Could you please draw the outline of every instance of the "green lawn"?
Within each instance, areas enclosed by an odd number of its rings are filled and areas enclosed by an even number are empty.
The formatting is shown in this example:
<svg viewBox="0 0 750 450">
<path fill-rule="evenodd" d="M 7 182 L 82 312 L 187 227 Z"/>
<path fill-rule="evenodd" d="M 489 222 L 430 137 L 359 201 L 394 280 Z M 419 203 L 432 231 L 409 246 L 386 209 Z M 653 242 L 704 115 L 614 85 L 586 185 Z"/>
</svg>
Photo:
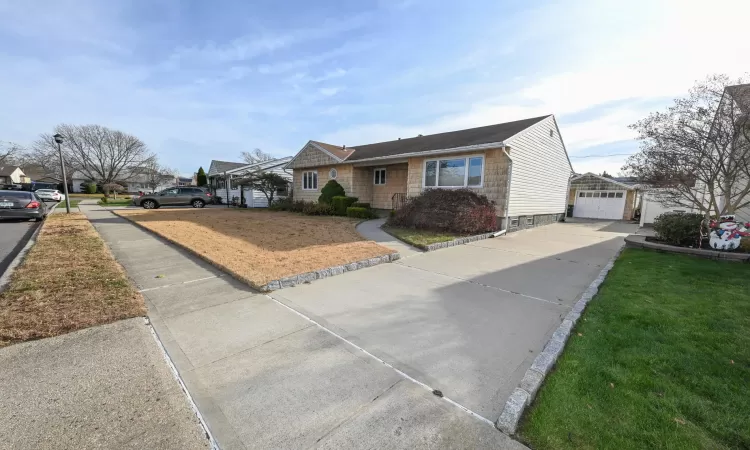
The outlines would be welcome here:
<svg viewBox="0 0 750 450">
<path fill-rule="evenodd" d="M 695 448 L 750 448 L 750 267 L 746 264 L 714 261 L 628 248 L 619 258 L 596 298 L 592 300 L 572 334 L 564 353 L 525 416 L 518 434 L 521 439 L 535 449 L 594 449 L 604 448 L 627 449 L 658 448 L 686 449 Z"/>
<path fill-rule="evenodd" d="M 110 198 L 107 203 L 102 202 L 101 200 L 97 203 L 101 206 L 129 206 L 133 204 L 131 199 L 122 199 L 120 198 L 116 199 Z"/>
<path fill-rule="evenodd" d="M 69 201 L 71 209 L 77 207 L 81 200 L 82 199 L 75 199 L 71 198 Z M 56 208 L 60 208 L 65 209 L 66 207 L 66 203 L 67 202 L 63 201 L 56 206 Z"/>
<path fill-rule="evenodd" d="M 451 241 L 463 235 L 445 232 L 438 232 L 423 230 L 405 228 L 387 227 L 383 226 L 382 230 L 407 243 L 418 248 L 425 249 L 427 245 L 442 242 Z"/>
</svg>

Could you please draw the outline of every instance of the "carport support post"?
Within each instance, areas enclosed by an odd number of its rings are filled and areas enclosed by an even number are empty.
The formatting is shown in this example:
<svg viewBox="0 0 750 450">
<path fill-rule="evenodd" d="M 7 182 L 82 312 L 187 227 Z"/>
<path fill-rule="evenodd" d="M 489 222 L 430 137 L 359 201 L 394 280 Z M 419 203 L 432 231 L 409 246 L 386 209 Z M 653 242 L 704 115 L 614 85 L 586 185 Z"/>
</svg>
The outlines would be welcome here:
<svg viewBox="0 0 750 450">
<path fill-rule="evenodd" d="M 230 198 L 229 200 L 230 187 L 229 185 L 230 181 L 227 176 L 227 172 L 225 170 L 224 175 L 225 183 L 226 197 L 226 201 L 227 207 L 230 207 Z"/>
</svg>

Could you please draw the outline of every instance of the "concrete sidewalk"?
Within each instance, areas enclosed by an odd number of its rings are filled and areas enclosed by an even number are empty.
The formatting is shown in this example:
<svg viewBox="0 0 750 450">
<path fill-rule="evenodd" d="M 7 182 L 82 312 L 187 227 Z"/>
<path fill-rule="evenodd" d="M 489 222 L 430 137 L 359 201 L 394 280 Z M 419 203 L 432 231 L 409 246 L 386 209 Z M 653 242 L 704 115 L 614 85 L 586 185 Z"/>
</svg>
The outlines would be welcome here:
<svg viewBox="0 0 750 450">
<path fill-rule="evenodd" d="M 16 344 L 0 350 L 0 377 L 2 384 L 0 399 L 0 449 L 34 449 L 126 448 L 195 449 L 209 448 L 209 443 L 184 393 L 175 379 L 143 318 L 134 318 L 46 339 Z"/>
<path fill-rule="evenodd" d="M 201 261 L 99 207 L 85 205 L 81 207 L 145 297 L 151 321 L 215 438 L 223 449 L 270 448 L 525 448 L 497 430 L 489 423 L 432 394 L 426 387 L 271 298 L 255 292 Z"/>
</svg>

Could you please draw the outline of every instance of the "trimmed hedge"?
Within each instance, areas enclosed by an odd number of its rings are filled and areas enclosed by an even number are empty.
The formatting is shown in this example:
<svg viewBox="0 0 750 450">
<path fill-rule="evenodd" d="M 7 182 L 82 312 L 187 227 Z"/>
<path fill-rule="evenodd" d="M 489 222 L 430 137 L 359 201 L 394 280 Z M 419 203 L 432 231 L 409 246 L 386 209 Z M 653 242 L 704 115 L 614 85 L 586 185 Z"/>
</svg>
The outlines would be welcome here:
<svg viewBox="0 0 750 450">
<path fill-rule="evenodd" d="M 347 215 L 347 208 L 353 205 L 358 199 L 357 197 L 339 196 L 334 196 L 331 203 L 334 209 L 335 214 L 343 216 Z"/>
<path fill-rule="evenodd" d="M 371 208 L 371 204 L 366 202 L 355 202 L 349 206 L 355 207 L 359 207 L 369 209 Z"/>
<path fill-rule="evenodd" d="M 329 180 L 326 184 L 321 190 L 321 194 L 318 199 L 318 203 L 323 203 L 332 204 L 333 198 L 337 196 L 345 196 L 346 194 L 344 189 L 337 181 L 333 180 Z"/>
<path fill-rule="evenodd" d="M 389 217 L 388 222 L 390 226 L 452 232 L 457 233 L 478 234 L 497 230 L 497 220 L 494 202 L 489 200 L 486 196 L 480 195 L 469 189 L 427 189 L 419 196 L 410 198 L 404 206 Z"/>
<path fill-rule="evenodd" d="M 653 227 L 657 238 L 670 244 L 678 246 L 692 245 L 698 246 L 700 239 L 700 229 L 704 216 L 697 213 L 667 212 L 660 215 L 655 218 Z"/>
<path fill-rule="evenodd" d="M 348 207 L 346 210 L 346 215 L 349 217 L 354 218 L 369 219 L 375 217 L 375 214 L 369 208 L 359 207 Z"/>
<path fill-rule="evenodd" d="M 304 202 L 302 213 L 309 215 L 319 216 L 326 215 L 334 215 L 334 210 L 332 205 L 326 203 L 322 203 Z"/>
</svg>

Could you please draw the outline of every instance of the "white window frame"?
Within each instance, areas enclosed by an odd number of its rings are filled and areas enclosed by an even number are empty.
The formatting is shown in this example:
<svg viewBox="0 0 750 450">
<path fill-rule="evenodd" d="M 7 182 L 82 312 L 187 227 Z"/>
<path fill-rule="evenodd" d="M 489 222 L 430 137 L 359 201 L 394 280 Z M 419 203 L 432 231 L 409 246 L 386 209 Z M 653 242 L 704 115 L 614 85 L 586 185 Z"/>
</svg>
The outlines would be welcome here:
<svg viewBox="0 0 750 450">
<path fill-rule="evenodd" d="M 526 219 L 526 225 L 534 225 L 534 216 L 527 216 Z"/>
<path fill-rule="evenodd" d="M 518 227 L 519 225 L 519 218 L 517 217 L 513 218 L 511 218 L 510 223 L 510 227 Z"/>
<path fill-rule="evenodd" d="M 387 181 L 387 172 L 386 168 L 382 167 L 383 168 L 375 168 L 373 172 L 373 181 L 374 185 L 380 186 L 382 185 L 386 185 Z M 382 170 L 383 175 L 380 180 L 383 182 L 378 183 L 377 180 L 377 173 Z M 386 181 L 382 181 L 383 179 Z"/>
<path fill-rule="evenodd" d="M 422 189 L 430 189 L 434 188 L 449 189 L 461 189 L 465 188 L 476 189 L 484 188 L 484 175 L 486 160 L 484 154 L 472 154 L 474 155 L 456 156 L 445 156 L 440 158 L 426 159 L 423 162 L 423 170 Z M 439 186 L 439 161 L 444 160 L 456 160 L 459 159 L 465 159 L 465 170 L 463 186 Z M 475 158 L 481 158 L 482 160 L 480 179 L 480 184 L 478 185 L 468 186 L 469 168 L 469 160 Z M 426 186 L 426 165 L 430 162 L 436 162 L 436 175 L 435 186 Z"/>
<path fill-rule="evenodd" d="M 309 191 L 317 191 L 318 189 L 318 174 L 317 170 L 313 171 L 303 171 L 302 174 L 302 190 Z M 310 179 L 315 181 L 315 186 L 313 187 L 305 187 L 306 183 L 305 182 L 308 175 L 309 174 L 310 175 Z M 314 177 L 312 176 L 314 173 Z"/>
<path fill-rule="evenodd" d="M 337 177 L 338 173 L 336 168 L 331 168 L 329 171 L 329 179 L 331 179 L 335 180 Z"/>
</svg>

